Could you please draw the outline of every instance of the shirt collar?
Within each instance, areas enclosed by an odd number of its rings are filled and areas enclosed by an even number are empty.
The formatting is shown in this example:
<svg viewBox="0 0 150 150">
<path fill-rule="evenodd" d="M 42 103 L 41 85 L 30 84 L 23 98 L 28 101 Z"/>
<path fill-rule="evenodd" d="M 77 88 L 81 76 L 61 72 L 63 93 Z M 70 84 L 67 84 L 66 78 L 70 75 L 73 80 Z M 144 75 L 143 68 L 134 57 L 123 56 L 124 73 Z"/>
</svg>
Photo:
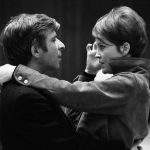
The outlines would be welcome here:
<svg viewBox="0 0 150 150">
<path fill-rule="evenodd" d="M 119 58 L 111 60 L 110 65 L 112 69 L 113 74 L 120 73 L 118 72 L 132 71 L 140 67 L 142 67 L 144 69 L 148 70 L 150 74 L 150 60 L 143 58 L 137 58 L 129 57 L 131 58 L 127 57 L 129 58 L 121 58 L 121 59 Z"/>
</svg>

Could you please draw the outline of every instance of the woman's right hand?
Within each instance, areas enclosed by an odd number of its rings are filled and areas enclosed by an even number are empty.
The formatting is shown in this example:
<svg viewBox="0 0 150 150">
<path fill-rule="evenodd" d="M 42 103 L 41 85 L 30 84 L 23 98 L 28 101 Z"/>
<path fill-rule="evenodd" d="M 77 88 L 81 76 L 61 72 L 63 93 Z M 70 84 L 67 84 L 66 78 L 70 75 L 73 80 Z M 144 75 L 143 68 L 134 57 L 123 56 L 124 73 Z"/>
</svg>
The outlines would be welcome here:
<svg viewBox="0 0 150 150">
<path fill-rule="evenodd" d="M 16 67 L 17 66 L 9 65 L 11 64 L 6 64 L 2 66 L 0 66 L 0 84 L 3 85 L 3 83 L 7 82 L 7 81 L 11 80 L 13 73 Z"/>
<path fill-rule="evenodd" d="M 97 73 L 101 68 L 101 66 L 99 62 L 99 59 L 95 57 L 96 53 L 96 51 L 97 47 L 95 43 L 93 45 L 91 44 L 87 44 L 86 48 L 87 52 L 87 54 L 86 67 L 85 72 L 86 72 L 90 74 L 94 74 L 93 75 L 97 74 Z"/>
</svg>

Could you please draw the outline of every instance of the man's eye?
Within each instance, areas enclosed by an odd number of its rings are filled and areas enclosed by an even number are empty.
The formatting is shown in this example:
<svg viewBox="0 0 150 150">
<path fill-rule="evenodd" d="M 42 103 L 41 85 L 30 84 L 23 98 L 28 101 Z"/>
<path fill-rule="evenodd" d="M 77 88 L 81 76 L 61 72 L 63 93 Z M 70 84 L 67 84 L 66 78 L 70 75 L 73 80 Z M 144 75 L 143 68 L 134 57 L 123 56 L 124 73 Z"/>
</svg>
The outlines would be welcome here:
<svg viewBox="0 0 150 150">
<path fill-rule="evenodd" d="M 52 41 L 55 42 L 56 40 L 56 38 L 53 38 Z"/>
</svg>

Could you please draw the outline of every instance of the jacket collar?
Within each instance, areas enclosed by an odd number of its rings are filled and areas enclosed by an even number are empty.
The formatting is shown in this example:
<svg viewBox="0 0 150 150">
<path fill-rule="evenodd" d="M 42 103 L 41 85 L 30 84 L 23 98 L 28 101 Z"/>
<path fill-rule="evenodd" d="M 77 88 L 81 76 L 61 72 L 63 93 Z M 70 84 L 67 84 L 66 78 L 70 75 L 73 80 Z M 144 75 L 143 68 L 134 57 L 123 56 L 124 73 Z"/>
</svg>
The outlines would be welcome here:
<svg viewBox="0 0 150 150">
<path fill-rule="evenodd" d="M 139 68 L 142 68 L 148 71 L 150 75 L 150 60 L 143 58 L 135 58 L 131 57 L 129 58 L 123 58 L 119 59 L 121 58 L 111 60 L 110 65 L 112 69 L 112 73 L 115 74 L 121 72 L 128 72 L 126 71 L 130 72 L 129 71 L 133 72 Z"/>
</svg>

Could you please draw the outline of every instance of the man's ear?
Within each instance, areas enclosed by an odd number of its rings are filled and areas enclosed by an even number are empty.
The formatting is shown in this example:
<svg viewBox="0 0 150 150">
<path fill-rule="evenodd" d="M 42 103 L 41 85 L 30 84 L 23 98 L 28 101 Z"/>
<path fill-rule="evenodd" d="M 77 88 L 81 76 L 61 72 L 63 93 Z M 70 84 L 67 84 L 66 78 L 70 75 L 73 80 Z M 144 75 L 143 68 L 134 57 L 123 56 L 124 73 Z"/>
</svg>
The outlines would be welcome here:
<svg viewBox="0 0 150 150">
<path fill-rule="evenodd" d="M 128 55 L 130 50 L 130 44 L 127 42 L 126 42 L 121 46 L 120 47 L 120 51 L 124 57 L 125 56 Z"/>
<path fill-rule="evenodd" d="M 31 52 L 33 57 L 38 58 L 39 58 L 40 54 L 40 52 L 38 46 L 34 44 L 34 45 L 31 46 Z"/>
</svg>

